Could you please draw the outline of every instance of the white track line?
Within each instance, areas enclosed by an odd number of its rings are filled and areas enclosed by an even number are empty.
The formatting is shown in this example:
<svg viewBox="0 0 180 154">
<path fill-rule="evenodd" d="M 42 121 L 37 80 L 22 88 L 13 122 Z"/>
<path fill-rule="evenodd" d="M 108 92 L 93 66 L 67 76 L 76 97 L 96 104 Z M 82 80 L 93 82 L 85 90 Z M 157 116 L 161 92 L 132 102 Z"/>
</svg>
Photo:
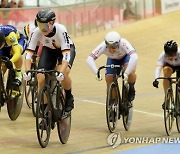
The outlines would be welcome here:
<svg viewBox="0 0 180 154">
<path fill-rule="evenodd" d="M 134 109 L 133 111 L 140 113 L 146 114 L 149 115 L 163 118 L 165 116 L 158 114 L 152 113 L 143 111 L 137 110 Z M 94 104 L 102 105 L 105 106 L 105 104 L 103 103 L 98 102 L 89 100 L 82 99 L 76 98 L 74 99 L 79 100 L 84 102 L 88 102 Z"/>
</svg>

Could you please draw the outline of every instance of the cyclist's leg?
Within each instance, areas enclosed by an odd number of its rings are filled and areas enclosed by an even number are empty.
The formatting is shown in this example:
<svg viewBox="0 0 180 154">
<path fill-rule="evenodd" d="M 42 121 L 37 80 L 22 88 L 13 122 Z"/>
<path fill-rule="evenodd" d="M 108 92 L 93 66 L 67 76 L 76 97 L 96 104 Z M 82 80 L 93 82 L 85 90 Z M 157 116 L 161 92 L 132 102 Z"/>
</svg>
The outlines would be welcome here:
<svg viewBox="0 0 180 154">
<path fill-rule="evenodd" d="M 18 42 L 20 46 L 20 53 L 21 55 L 19 59 L 15 62 L 14 63 L 16 70 L 16 77 L 14 83 L 18 86 L 20 86 L 22 81 L 22 72 L 21 68 L 22 70 L 23 59 L 22 54 L 23 54 L 25 50 L 27 45 L 25 39 L 26 38 L 22 35 L 20 35 L 20 40 L 19 38 Z M 13 49 L 11 49 L 13 54 L 14 54 L 14 53 Z"/>
<path fill-rule="evenodd" d="M 135 86 L 134 88 L 136 81 L 136 72 L 135 74 L 136 70 L 133 70 L 128 76 L 129 90 L 129 94 L 128 95 L 129 101 L 133 101 L 135 97 Z M 121 63 L 123 66 L 125 71 L 128 66 L 129 60 L 130 60 L 130 56 L 128 55 L 127 55 L 122 59 L 122 63 Z"/>
<path fill-rule="evenodd" d="M 66 104 L 65 109 L 67 112 L 71 111 L 74 107 L 74 98 L 71 92 L 72 86 L 72 81 L 70 77 L 69 76 L 70 71 L 72 67 L 75 57 L 76 53 L 74 44 L 73 46 L 72 44 L 70 50 L 71 57 L 69 62 L 68 67 L 65 72 L 64 76 L 65 76 L 64 80 L 62 82 L 63 87 L 65 91 L 66 97 Z M 58 67 L 60 67 L 59 65 Z"/>
<path fill-rule="evenodd" d="M 171 77 L 171 76 L 174 72 L 175 71 L 173 67 L 169 65 L 165 65 L 163 68 L 163 71 L 164 77 L 168 77 L 166 78 L 170 77 Z M 167 90 L 168 87 L 169 89 L 169 81 L 165 79 L 163 80 L 163 84 L 164 92 L 168 91 Z"/>
<path fill-rule="evenodd" d="M 171 77 L 171 76 L 175 71 L 174 67 L 168 64 L 165 64 L 164 68 L 163 66 L 163 71 L 164 77 L 168 77 L 166 78 L 170 77 Z M 163 81 L 163 85 L 164 93 L 166 94 L 167 89 L 169 88 L 169 84 L 170 84 L 168 80 L 164 79 Z M 164 110 L 164 103 L 163 101 L 162 107 Z"/>
</svg>

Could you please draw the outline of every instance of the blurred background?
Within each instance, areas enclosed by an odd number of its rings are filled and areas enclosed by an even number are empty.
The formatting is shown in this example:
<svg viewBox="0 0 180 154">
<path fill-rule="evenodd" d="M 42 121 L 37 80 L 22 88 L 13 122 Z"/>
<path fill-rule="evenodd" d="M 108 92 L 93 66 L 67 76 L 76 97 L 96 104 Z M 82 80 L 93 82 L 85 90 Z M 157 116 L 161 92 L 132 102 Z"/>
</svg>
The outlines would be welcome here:
<svg viewBox="0 0 180 154">
<path fill-rule="evenodd" d="M 81 35 L 85 35 L 98 32 L 99 31 L 108 29 L 126 24 L 155 16 L 173 11 L 179 9 L 180 0 L 119 0 L 59 0 L 61 1 L 53 0 L 1 0 L 0 11 L 0 24 L 11 24 L 21 30 L 24 25 L 31 22 L 34 22 L 35 16 L 38 10 L 44 8 L 49 8 L 53 9 L 56 13 L 57 17 L 57 22 L 64 24 L 67 28 L 70 35 L 75 37 Z"/>
</svg>

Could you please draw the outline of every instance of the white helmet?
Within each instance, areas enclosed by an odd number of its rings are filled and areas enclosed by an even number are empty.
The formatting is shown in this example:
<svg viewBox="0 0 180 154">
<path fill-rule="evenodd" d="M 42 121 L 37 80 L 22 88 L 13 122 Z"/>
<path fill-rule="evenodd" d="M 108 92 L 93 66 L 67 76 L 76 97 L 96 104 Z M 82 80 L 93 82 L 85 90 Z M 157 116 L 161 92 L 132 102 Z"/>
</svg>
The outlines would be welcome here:
<svg viewBox="0 0 180 154">
<path fill-rule="evenodd" d="M 116 48 L 120 45 L 119 44 L 121 38 L 120 34 L 117 32 L 113 31 L 108 33 L 107 33 L 105 37 L 105 42 L 108 48 Z"/>
</svg>

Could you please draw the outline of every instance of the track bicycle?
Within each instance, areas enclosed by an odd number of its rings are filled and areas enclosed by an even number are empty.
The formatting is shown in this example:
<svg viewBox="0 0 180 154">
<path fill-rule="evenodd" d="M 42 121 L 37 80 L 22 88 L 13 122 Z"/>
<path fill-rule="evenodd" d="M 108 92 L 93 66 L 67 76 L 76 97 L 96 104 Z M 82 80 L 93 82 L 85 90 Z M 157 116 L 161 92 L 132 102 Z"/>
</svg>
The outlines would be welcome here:
<svg viewBox="0 0 180 154">
<path fill-rule="evenodd" d="M 30 73 L 35 73 L 35 77 L 38 73 L 41 73 L 45 75 L 45 83 L 44 85 L 38 93 L 38 97 L 36 109 L 36 126 L 38 141 L 42 148 L 45 148 L 48 144 L 50 137 L 51 129 L 54 129 L 56 122 L 58 133 L 59 138 L 62 144 L 65 144 L 68 140 L 70 132 L 71 126 L 71 112 L 65 112 L 65 100 L 64 91 L 62 85 L 56 80 L 56 76 L 59 72 L 55 70 L 51 70 L 47 71 L 40 69 L 38 70 L 33 70 L 27 71 L 27 73 L 32 72 Z M 55 81 L 54 85 L 51 81 Z M 47 104 L 47 106 L 44 105 Z"/>
<path fill-rule="evenodd" d="M 14 84 L 15 76 L 15 70 L 16 69 L 12 68 L 7 69 L 6 67 L 8 63 L 11 63 L 8 57 L 0 56 L 0 109 L 5 105 L 3 104 L 7 104 L 7 109 L 9 117 L 12 120 L 16 120 L 19 116 L 22 108 L 23 100 L 23 84 L 22 84 L 19 86 L 18 86 Z M 6 79 L 6 75 L 7 73 L 7 77 Z M 6 72 L 6 74 L 3 73 Z"/>
<path fill-rule="evenodd" d="M 37 91 L 37 76 L 36 78 L 35 73 L 32 73 L 31 79 L 29 81 L 25 81 L 24 87 L 24 91 L 26 102 L 28 106 L 28 107 L 32 109 L 32 112 L 35 118 L 36 115 L 36 111 L 37 99 L 38 92 Z M 37 68 L 37 55 L 35 52 L 32 56 L 31 70 L 36 70 Z"/>
<path fill-rule="evenodd" d="M 98 70 L 97 76 L 98 75 L 99 77 L 100 73 L 100 69 L 101 70 L 105 68 L 109 68 L 113 69 L 113 82 L 110 84 L 108 89 L 107 90 L 106 109 L 106 116 L 108 128 L 110 132 L 114 132 L 117 126 L 118 118 L 119 120 L 121 115 L 122 115 L 123 123 L 125 130 L 128 131 L 130 127 L 132 119 L 133 113 L 133 109 L 132 102 L 128 100 L 129 84 L 123 80 L 124 78 L 124 74 L 123 67 L 120 65 L 116 65 L 113 64 L 109 65 L 101 66 Z M 119 86 L 118 79 L 121 78 L 121 85 L 122 91 L 120 91 Z M 120 69 L 120 71 L 119 75 L 117 75 L 117 69 Z"/>
<path fill-rule="evenodd" d="M 169 77 L 171 78 L 164 77 L 160 77 L 155 80 L 158 80 L 162 79 L 164 80 L 168 80 L 170 84 L 169 88 L 167 89 L 165 93 L 164 104 L 163 111 L 164 109 L 164 117 L 165 129 L 168 136 L 172 135 L 171 134 L 174 121 L 175 117 L 176 119 L 176 124 L 178 132 L 180 133 L 180 78 L 178 77 Z M 173 87 L 173 83 L 175 86 L 175 91 L 174 93 Z"/>
</svg>

